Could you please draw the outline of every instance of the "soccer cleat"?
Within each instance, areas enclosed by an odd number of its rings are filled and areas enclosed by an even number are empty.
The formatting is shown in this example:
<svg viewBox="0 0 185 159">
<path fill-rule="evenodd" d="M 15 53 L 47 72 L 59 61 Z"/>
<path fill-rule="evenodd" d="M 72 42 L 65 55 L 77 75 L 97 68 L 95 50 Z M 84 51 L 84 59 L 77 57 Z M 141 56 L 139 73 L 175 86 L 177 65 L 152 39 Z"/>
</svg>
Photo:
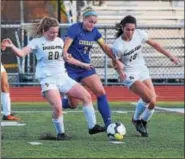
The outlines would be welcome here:
<svg viewBox="0 0 185 159">
<path fill-rule="evenodd" d="M 3 120 L 17 121 L 21 120 L 21 118 L 14 116 L 10 115 L 6 116 L 4 115 L 2 119 Z"/>
<path fill-rule="evenodd" d="M 136 129 L 136 131 L 140 133 L 142 137 L 148 137 L 148 134 L 141 120 L 134 120 L 132 116 L 132 122 L 134 125 Z"/>
<path fill-rule="evenodd" d="M 105 128 L 97 124 L 91 129 L 89 129 L 89 133 L 90 135 L 102 132 L 105 132 Z"/>
<path fill-rule="evenodd" d="M 57 135 L 56 140 L 70 140 L 72 138 L 68 136 L 64 133 L 60 133 L 58 134 Z"/>
<path fill-rule="evenodd" d="M 146 134 L 144 134 L 147 138 L 149 135 L 148 134 L 147 125 L 147 121 L 145 121 L 141 119 L 141 121 L 146 131 Z"/>
</svg>

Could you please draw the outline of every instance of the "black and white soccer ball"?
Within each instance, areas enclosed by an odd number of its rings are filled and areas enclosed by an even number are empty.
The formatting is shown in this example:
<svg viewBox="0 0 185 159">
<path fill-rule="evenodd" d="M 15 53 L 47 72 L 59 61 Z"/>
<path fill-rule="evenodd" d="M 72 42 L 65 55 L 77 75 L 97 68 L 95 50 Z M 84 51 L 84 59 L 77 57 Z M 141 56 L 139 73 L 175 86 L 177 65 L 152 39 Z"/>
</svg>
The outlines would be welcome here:
<svg viewBox="0 0 185 159">
<path fill-rule="evenodd" d="M 115 140 L 119 140 L 117 141 L 122 140 L 123 140 L 124 137 L 126 133 L 126 129 L 123 123 L 119 122 L 113 122 L 115 123 L 111 123 L 107 128 L 107 135 L 110 139 Z"/>
</svg>

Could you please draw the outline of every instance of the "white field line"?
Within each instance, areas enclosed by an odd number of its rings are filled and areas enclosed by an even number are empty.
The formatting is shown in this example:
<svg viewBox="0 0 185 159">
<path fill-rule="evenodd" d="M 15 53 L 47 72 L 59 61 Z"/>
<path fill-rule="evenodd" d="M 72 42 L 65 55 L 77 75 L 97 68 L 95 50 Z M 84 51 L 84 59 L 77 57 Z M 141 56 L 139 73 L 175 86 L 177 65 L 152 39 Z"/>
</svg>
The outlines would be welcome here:
<svg viewBox="0 0 185 159">
<path fill-rule="evenodd" d="M 175 112 L 184 114 L 184 108 L 164 108 L 157 106 L 156 105 L 155 109 L 160 110 L 171 112 Z M 131 103 L 131 104 L 136 106 L 136 103 Z"/>
<path fill-rule="evenodd" d="M 25 126 L 26 124 L 25 123 L 21 123 L 14 121 L 1 121 L 1 126 Z"/>
<path fill-rule="evenodd" d="M 41 145 L 43 144 L 41 142 L 37 142 L 33 141 L 34 142 L 27 142 L 30 144 L 34 146 Z"/>
<path fill-rule="evenodd" d="M 14 111 L 12 112 L 19 113 L 35 113 L 48 112 L 53 112 L 48 110 L 44 111 L 46 110 L 41 111 L 37 110 L 39 111 L 35 110 L 32 110 L 34 111 Z M 73 111 L 63 111 L 64 114 L 69 113 L 83 113 L 83 111 L 79 110 L 75 110 Z M 122 111 L 118 110 L 120 111 L 113 111 L 111 112 L 118 113 L 122 113 L 127 114 L 129 112 L 135 112 L 133 111 Z M 2 112 L 1 112 L 2 114 L 4 113 Z M 97 112 L 99 111 L 94 111 Z"/>
</svg>

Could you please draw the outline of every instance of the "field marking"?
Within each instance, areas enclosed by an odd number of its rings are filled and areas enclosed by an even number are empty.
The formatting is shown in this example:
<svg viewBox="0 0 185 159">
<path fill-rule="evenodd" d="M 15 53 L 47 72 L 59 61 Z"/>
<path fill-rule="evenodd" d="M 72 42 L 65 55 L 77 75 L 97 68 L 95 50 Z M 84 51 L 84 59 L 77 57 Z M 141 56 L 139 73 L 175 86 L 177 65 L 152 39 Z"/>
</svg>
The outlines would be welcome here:
<svg viewBox="0 0 185 159">
<path fill-rule="evenodd" d="M 167 111 L 180 113 L 184 114 L 184 108 L 168 108 L 156 107 L 156 109 L 161 110 Z"/>
<path fill-rule="evenodd" d="M 125 142 L 119 141 L 109 141 L 110 143 L 117 144 L 123 144 Z"/>
<path fill-rule="evenodd" d="M 174 112 L 184 114 L 184 108 L 164 108 L 157 106 L 156 105 L 155 109 L 162 110 L 170 112 Z M 131 103 L 131 104 L 136 106 L 136 103 Z"/>
<path fill-rule="evenodd" d="M 30 144 L 35 146 L 38 145 L 42 145 L 42 143 L 38 142 L 27 142 Z"/>
<path fill-rule="evenodd" d="M 7 122 L 3 121 L 1 122 L 1 126 L 25 126 L 27 124 L 23 123 L 19 123 L 15 121 L 5 121 Z"/>
<path fill-rule="evenodd" d="M 45 110 L 41 111 L 37 110 L 39 111 L 35 110 L 34 110 L 32 111 L 14 111 L 12 112 L 19 113 L 38 113 L 49 112 L 53 112 L 48 110 L 49 111 Z M 83 113 L 83 111 L 79 110 L 75 110 L 73 111 L 63 111 L 64 114 L 69 113 Z M 113 111 L 111 112 L 118 113 L 123 113 L 127 114 L 129 112 L 135 112 L 133 111 L 122 111 L 118 110 L 120 111 Z M 98 112 L 100 111 L 96 111 L 94 112 Z"/>
</svg>

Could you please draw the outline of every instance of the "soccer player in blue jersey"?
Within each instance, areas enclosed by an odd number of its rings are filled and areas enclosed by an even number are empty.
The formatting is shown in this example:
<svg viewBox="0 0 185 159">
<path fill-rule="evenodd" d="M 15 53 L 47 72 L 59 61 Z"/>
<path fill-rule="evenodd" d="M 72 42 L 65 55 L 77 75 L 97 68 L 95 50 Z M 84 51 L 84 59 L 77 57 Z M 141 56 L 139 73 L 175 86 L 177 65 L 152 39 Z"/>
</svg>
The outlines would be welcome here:
<svg viewBox="0 0 185 159">
<path fill-rule="evenodd" d="M 97 15 L 96 11 L 92 8 L 88 7 L 84 9 L 83 14 L 83 22 L 78 22 L 72 25 L 68 30 L 68 32 L 65 40 L 64 49 L 64 54 L 69 54 L 74 58 L 82 62 L 90 64 L 88 63 L 92 62 L 90 60 L 89 53 L 91 49 L 95 43 L 98 43 L 105 53 L 117 64 L 117 61 L 115 57 L 112 53 L 112 51 L 110 47 L 105 43 L 100 32 L 99 32 L 95 26 L 97 22 Z M 81 83 L 86 86 L 96 95 L 97 99 L 97 101 L 98 109 L 104 121 L 105 127 L 107 127 L 111 122 L 111 112 L 109 104 L 107 100 L 106 93 L 100 79 L 96 73 L 95 68 L 92 67 L 92 68 L 88 70 L 77 66 L 75 66 L 69 63 L 66 63 L 65 65 L 69 76 L 73 79 Z M 63 98 L 63 100 L 62 100 L 64 108 L 71 107 L 71 103 L 75 104 L 75 103 L 71 97 L 67 97 L 69 98 Z M 121 66 L 117 66 L 119 67 L 121 72 Z"/>
</svg>

